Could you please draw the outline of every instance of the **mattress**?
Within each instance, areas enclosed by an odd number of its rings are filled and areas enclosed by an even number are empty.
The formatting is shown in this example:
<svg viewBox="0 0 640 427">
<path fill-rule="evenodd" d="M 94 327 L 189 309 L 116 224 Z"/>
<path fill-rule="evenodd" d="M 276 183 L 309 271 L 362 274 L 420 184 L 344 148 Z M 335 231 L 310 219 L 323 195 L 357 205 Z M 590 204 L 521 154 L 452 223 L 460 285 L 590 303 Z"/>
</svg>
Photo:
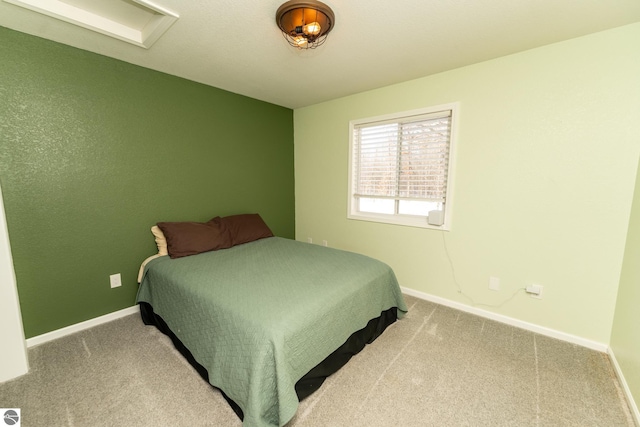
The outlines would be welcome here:
<svg viewBox="0 0 640 427">
<path fill-rule="evenodd" d="M 149 262 L 145 269 L 137 300 L 148 304 L 193 356 L 194 360 L 207 370 L 209 383 L 221 390 L 242 409 L 244 426 L 282 426 L 294 416 L 298 405 L 296 383 L 346 342 L 353 333 L 364 328 L 383 312 L 393 308 L 400 318 L 407 310 L 393 271 L 384 263 L 362 255 L 276 237 L 271 237 L 221 250 L 175 259 L 160 257 Z"/>
</svg>

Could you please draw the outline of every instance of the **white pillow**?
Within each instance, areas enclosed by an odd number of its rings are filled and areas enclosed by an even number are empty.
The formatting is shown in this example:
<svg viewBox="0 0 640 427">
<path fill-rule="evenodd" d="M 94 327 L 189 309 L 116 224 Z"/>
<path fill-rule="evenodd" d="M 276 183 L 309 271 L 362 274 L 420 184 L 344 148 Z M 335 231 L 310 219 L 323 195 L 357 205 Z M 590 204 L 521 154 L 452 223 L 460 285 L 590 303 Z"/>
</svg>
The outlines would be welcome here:
<svg viewBox="0 0 640 427">
<path fill-rule="evenodd" d="M 141 283 L 143 277 L 144 269 L 148 262 L 150 262 L 152 260 L 161 256 L 163 256 L 159 254 L 155 254 L 157 255 L 153 255 L 144 260 L 139 270 L 138 279 L 138 283 Z"/>
<path fill-rule="evenodd" d="M 158 255 L 168 255 L 167 241 L 161 229 L 156 225 L 151 228 L 151 230 L 155 238 L 156 243 L 158 248 Z"/>
<path fill-rule="evenodd" d="M 158 250 L 158 254 L 149 257 L 143 261 L 139 270 L 138 279 L 138 284 L 142 280 L 144 269 L 147 263 L 153 259 L 163 256 L 168 255 L 167 242 L 163 232 L 156 224 L 151 229 L 152 234 L 154 235 Z"/>
</svg>

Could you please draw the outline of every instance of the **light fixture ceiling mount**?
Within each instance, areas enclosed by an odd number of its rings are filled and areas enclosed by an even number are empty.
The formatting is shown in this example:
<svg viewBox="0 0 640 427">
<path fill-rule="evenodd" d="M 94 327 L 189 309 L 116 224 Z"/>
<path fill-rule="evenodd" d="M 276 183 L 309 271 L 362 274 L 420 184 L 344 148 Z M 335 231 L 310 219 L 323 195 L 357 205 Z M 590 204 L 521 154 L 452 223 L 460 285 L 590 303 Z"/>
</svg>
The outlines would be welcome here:
<svg viewBox="0 0 640 427">
<path fill-rule="evenodd" d="M 314 49 L 324 43 L 328 34 L 333 28 L 335 24 L 335 16 L 331 8 L 322 2 L 313 0 L 309 1 L 304 1 L 290 0 L 280 6 L 276 13 L 276 22 L 289 44 L 299 49 Z"/>
</svg>

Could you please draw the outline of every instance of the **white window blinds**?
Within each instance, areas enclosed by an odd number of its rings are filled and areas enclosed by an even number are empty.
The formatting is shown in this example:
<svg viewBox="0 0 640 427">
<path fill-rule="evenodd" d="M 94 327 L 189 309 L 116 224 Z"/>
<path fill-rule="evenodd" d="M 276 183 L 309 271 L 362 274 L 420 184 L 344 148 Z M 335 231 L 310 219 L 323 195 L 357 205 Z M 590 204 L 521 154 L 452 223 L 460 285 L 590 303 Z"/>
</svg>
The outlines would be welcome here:
<svg viewBox="0 0 640 427">
<path fill-rule="evenodd" d="M 412 200 L 445 203 L 450 149 L 452 110 L 446 110 L 441 112 L 405 117 L 398 119 L 358 124 L 353 127 L 353 152 L 352 167 L 355 198 L 368 197 L 379 199 Z"/>
</svg>

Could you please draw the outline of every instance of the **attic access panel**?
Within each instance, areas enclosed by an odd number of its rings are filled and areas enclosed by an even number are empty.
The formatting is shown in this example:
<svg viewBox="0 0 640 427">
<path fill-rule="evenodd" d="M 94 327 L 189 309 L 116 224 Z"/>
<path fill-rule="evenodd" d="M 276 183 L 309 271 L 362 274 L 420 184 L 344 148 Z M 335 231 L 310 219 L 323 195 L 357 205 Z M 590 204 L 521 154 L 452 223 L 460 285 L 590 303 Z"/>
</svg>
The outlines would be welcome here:
<svg viewBox="0 0 640 427">
<path fill-rule="evenodd" d="M 169 28 L 180 16 L 160 6 L 146 0 L 4 0 L 5 2 L 17 5 L 33 11 L 125 41 L 144 48 L 150 48 Z"/>
</svg>

